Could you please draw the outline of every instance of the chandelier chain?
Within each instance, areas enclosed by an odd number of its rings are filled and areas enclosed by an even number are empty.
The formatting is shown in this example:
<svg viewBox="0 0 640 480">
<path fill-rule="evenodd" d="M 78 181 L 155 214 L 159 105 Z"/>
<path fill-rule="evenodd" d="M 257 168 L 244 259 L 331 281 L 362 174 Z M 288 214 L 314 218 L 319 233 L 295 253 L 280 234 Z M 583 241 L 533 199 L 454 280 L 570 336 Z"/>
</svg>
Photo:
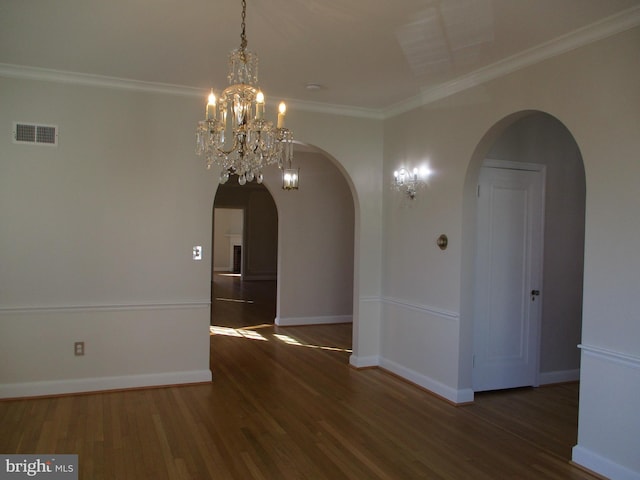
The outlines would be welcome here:
<svg viewBox="0 0 640 480">
<path fill-rule="evenodd" d="M 242 0 L 242 12 L 241 19 L 242 17 L 241 28 L 242 28 L 241 35 L 241 51 L 245 51 L 247 46 L 246 31 L 246 26 L 245 22 L 246 18 L 246 0 Z"/>
</svg>

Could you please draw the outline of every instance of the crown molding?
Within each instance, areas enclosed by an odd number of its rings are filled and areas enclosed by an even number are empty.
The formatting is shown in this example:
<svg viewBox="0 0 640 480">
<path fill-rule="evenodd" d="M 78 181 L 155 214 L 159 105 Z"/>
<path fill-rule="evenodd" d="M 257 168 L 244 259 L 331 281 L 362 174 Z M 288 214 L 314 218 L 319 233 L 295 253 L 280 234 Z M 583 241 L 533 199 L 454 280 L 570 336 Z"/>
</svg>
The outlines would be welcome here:
<svg viewBox="0 0 640 480">
<path fill-rule="evenodd" d="M 121 89 L 145 92 L 185 96 L 203 96 L 203 90 L 199 88 L 153 82 L 148 82 L 98 75 L 66 71 L 21 65 L 0 63 L 0 76 L 4 77 L 29 80 L 46 81 L 65 84 L 69 84 L 107 88 Z"/>
<path fill-rule="evenodd" d="M 285 101 L 297 110 L 304 111 L 354 117 L 377 120 L 384 120 L 385 116 L 383 111 L 380 109 L 342 105 L 313 102 L 292 99 Z"/>
<path fill-rule="evenodd" d="M 420 94 L 384 109 L 383 114 L 384 118 L 390 118 L 436 101 L 543 61 L 635 27 L 640 26 L 640 6 L 636 6 L 614 15 L 524 51 L 495 63 L 449 81 L 423 90 Z"/>
</svg>

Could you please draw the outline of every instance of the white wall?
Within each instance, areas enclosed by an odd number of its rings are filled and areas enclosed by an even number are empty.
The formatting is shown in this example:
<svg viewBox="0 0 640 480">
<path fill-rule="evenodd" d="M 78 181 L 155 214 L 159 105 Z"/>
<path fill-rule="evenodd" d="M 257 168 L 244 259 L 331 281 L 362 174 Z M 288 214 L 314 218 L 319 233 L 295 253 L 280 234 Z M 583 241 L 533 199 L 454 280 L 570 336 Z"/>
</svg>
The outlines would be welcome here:
<svg viewBox="0 0 640 480">
<path fill-rule="evenodd" d="M 385 121 L 384 176 L 388 179 L 399 161 L 429 160 L 435 173 L 428 189 L 409 210 L 397 207 L 391 192 L 385 192 L 383 296 L 388 306 L 382 321 L 382 363 L 455 401 L 470 398 L 473 312 L 471 308 L 474 249 L 475 188 L 478 168 L 496 139 L 518 116 L 501 121 L 516 112 L 545 111 L 560 120 L 574 137 L 582 154 L 586 175 L 585 252 L 580 419 L 578 445 L 574 451 L 574 460 L 611 478 L 640 478 L 640 466 L 636 447 L 640 429 L 635 399 L 640 398 L 640 324 L 636 310 L 640 284 L 640 257 L 635 252 L 640 229 L 637 213 L 640 206 L 637 191 L 640 112 L 640 63 L 638 55 L 640 29 L 636 28 L 572 51 Z M 450 248 L 442 253 L 434 244 L 439 233 L 448 234 Z"/>
</svg>

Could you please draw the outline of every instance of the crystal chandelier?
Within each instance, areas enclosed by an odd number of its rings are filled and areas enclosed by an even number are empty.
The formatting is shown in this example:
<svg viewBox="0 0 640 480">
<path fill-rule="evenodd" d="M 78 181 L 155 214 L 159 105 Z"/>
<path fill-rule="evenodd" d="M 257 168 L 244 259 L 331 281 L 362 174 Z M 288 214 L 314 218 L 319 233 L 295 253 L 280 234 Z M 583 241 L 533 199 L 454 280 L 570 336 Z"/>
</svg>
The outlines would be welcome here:
<svg viewBox="0 0 640 480">
<path fill-rule="evenodd" d="M 232 51 L 229 56 L 228 86 L 217 99 L 212 90 L 207 103 L 205 120 L 198 122 L 196 133 L 196 155 L 204 155 L 208 170 L 214 163 L 222 168 L 220 183 L 226 183 L 233 174 L 238 175 L 238 184 L 243 185 L 254 180 L 261 184 L 263 180 L 262 170 L 264 166 L 275 164 L 283 171 L 283 189 L 297 189 L 298 179 L 298 172 L 295 168 L 295 182 L 292 183 L 293 134 L 285 125 L 286 105 L 280 102 L 276 126 L 265 118 L 265 97 L 258 87 L 258 58 L 256 54 L 246 49 L 247 45 L 245 29 L 246 1 L 242 0 L 241 47 Z"/>
</svg>

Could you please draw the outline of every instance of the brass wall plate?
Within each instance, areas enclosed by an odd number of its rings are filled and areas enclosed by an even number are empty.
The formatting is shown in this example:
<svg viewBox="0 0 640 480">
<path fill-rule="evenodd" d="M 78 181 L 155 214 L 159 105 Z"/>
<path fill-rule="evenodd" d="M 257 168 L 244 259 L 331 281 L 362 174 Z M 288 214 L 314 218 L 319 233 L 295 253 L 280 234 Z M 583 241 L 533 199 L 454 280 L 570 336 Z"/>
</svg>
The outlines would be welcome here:
<svg viewBox="0 0 640 480">
<path fill-rule="evenodd" d="M 442 250 L 444 250 L 447 248 L 448 244 L 448 238 L 445 234 L 441 234 L 438 238 L 436 244 L 437 242 L 437 246 Z"/>
</svg>

